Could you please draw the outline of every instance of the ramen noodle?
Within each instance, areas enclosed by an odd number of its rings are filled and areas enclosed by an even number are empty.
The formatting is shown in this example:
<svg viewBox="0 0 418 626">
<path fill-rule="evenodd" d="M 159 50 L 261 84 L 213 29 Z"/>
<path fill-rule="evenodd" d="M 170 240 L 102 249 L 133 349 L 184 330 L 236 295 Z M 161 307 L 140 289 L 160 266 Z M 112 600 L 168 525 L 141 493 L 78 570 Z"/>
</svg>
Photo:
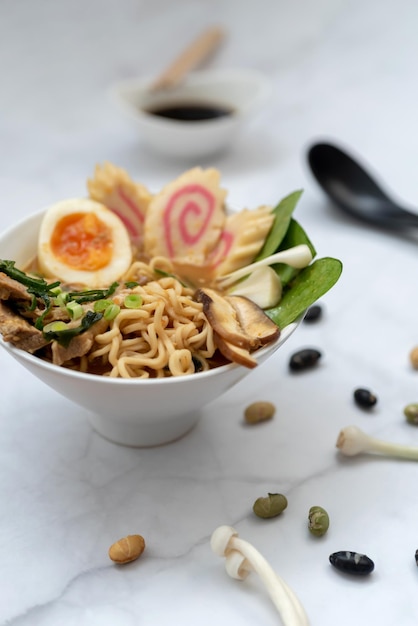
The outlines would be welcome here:
<svg viewBox="0 0 418 626">
<path fill-rule="evenodd" d="M 96 336 L 94 349 L 81 360 L 80 367 L 81 371 L 89 371 L 89 365 L 97 360 L 111 366 L 109 377 L 138 378 L 176 376 L 194 373 L 197 367 L 203 370 L 209 369 L 209 359 L 215 354 L 216 348 L 211 327 L 203 313 L 201 304 L 193 300 L 193 290 L 182 285 L 176 278 L 168 276 L 158 280 L 152 280 L 144 285 L 129 290 L 129 294 L 139 295 L 143 301 L 138 309 L 122 308 L 108 330 Z M 117 304 L 122 304 L 128 292 L 123 290 L 112 299 Z"/>
</svg>

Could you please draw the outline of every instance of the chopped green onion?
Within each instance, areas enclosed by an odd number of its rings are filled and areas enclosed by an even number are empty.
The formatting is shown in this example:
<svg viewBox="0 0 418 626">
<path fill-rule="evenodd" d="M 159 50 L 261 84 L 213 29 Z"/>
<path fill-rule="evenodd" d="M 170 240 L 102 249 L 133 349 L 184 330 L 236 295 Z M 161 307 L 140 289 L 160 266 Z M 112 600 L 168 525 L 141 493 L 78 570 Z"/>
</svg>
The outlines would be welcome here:
<svg viewBox="0 0 418 626">
<path fill-rule="evenodd" d="M 88 311 L 84 317 L 83 317 L 79 326 L 74 327 L 70 327 L 63 322 L 53 322 L 44 326 L 43 333 L 44 337 L 49 340 L 55 340 L 66 348 L 74 337 L 81 334 L 87 330 L 104 316 L 100 313 L 95 313 L 92 311 Z"/>
<path fill-rule="evenodd" d="M 187 288 L 187 284 L 186 284 L 179 279 L 179 277 L 174 274 L 170 273 L 167 272 L 158 268 L 154 268 L 154 273 L 161 276 L 162 277 L 170 277 L 176 279 L 183 287 Z"/>
<path fill-rule="evenodd" d="M 62 290 L 60 286 L 56 286 L 58 287 L 55 287 L 50 290 L 53 295 L 57 296 L 62 293 Z"/>
<path fill-rule="evenodd" d="M 139 285 L 139 283 L 135 281 L 129 281 L 125 283 L 125 287 L 130 289 L 135 287 Z"/>
<path fill-rule="evenodd" d="M 107 307 L 104 312 L 104 317 L 107 321 L 111 321 L 112 320 L 118 315 L 120 311 L 120 307 L 113 303 Z"/>
<path fill-rule="evenodd" d="M 55 321 L 50 323 L 49 323 L 44 326 L 43 331 L 44 334 L 50 333 L 54 333 L 64 331 L 68 329 L 67 324 L 62 321 Z"/>
<path fill-rule="evenodd" d="M 66 307 L 66 311 L 67 311 L 71 318 L 71 319 L 76 320 L 82 317 L 83 313 L 83 307 L 78 303 L 74 301 L 69 301 Z"/>
<path fill-rule="evenodd" d="M 130 294 L 125 297 L 124 302 L 124 306 L 127 308 L 133 309 L 140 308 L 142 304 L 143 300 L 140 294 Z"/>
<path fill-rule="evenodd" d="M 37 299 L 35 295 L 33 294 L 31 294 L 32 298 L 31 303 L 29 307 L 30 312 L 31 311 L 34 311 L 36 309 L 38 302 L 37 304 Z"/>
<path fill-rule="evenodd" d="M 98 289 L 76 292 L 70 292 L 71 299 L 81 304 L 82 303 L 96 301 L 100 299 L 105 298 L 113 294 L 118 286 L 118 282 L 114 282 L 108 289 Z"/>
<path fill-rule="evenodd" d="M 40 297 L 43 302 L 45 307 L 41 315 L 36 319 L 35 323 L 35 327 L 39 330 L 43 330 L 44 320 L 48 314 L 51 308 L 52 304 L 51 299 L 47 293 L 42 294 Z M 30 310 L 35 310 L 36 307 L 33 306 L 37 299 L 34 299 L 30 308 Z M 29 287 L 27 291 L 30 291 Z"/>
<path fill-rule="evenodd" d="M 62 307 L 60 308 L 65 308 L 67 303 L 69 299 L 69 295 L 68 292 L 60 292 L 53 300 L 55 305 Z"/>
<path fill-rule="evenodd" d="M 0 271 L 1 271 L 11 278 L 26 286 L 28 293 L 33 296 L 31 305 L 28 307 L 31 311 L 35 310 L 37 305 L 37 298 L 41 299 L 45 307 L 42 314 L 35 320 L 35 327 L 39 330 L 41 330 L 43 326 L 43 320 L 50 310 L 52 304 L 51 297 L 54 289 L 60 285 L 60 281 L 56 281 L 48 284 L 44 279 L 38 279 L 30 276 L 15 267 L 15 261 L 5 260 L 0 259 Z"/>
<path fill-rule="evenodd" d="M 102 299 L 94 302 L 93 309 L 94 307 L 94 311 L 98 312 L 102 312 L 106 310 L 109 306 L 113 304 L 113 301 L 109 299 Z"/>
<path fill-rule="evenodd" d="M 60 285 L 60 280 L 49 284 L 42 278 L 38 279 L 31 276 L 20 270 L 15 267 L 15 261 L 7 260 L 0 260 L 0 270 L 13 279 L 19 282 L 27 287 L 29 292 L 32 293 L 38 297 L 42 297 L 43 294 L 50 292 L 58 286 Z"/>
</svg>

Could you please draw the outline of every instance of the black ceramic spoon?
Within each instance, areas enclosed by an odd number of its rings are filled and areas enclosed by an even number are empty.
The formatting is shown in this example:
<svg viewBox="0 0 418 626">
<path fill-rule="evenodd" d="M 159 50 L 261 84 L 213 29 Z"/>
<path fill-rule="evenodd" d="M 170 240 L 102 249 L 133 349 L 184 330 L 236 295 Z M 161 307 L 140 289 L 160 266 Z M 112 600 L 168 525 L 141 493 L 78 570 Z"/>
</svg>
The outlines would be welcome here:
<svg viewBox="0 0 418 626">
<path fill-rule="evenodd" d="M 390 198 L 386 194 L 363 168 L 351 157 L 340 148 L 328 143 L 316 143 L 308 151 L 308 161 L 313 174 L 320 186 L 336 205 L 352 216 L 367 222 L 387 228 L 400 230 L 412 227 L 418 227 L 418 214 L 415 214 L 400 206 Z"/>
</svg>

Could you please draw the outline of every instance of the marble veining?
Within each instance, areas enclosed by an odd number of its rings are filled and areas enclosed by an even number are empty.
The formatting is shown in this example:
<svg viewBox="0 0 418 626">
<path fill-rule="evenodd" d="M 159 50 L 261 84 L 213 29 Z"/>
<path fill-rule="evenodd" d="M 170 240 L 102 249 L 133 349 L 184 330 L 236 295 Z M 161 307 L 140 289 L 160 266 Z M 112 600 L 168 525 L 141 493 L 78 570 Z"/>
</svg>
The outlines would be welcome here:
<svg viewBox="0 0 418 626">
<path fill-rule="evenodd" d="M 108 88 L 116 80 L 157 72 L 188 41 L 211 20 L 224 24 L 230 35 L 212 67 L 251 67 L 265 72 L 275 83 L 273 98 L 228 152 L 209 161 L 220 170 L 232 204 L 250 206 L 275 202 L 293 189 L 305 189 L 296 216 L 310 234 L 320 256 L 338 256 L 344 263 L 344 274 L 335 289 L 323 298 L 324 316 L 317 324 L 304 324 L 270 360 L 252 372 L 249 378 L 203 409 L 199 423 L 185 438 L 160 448 L 138 449 L 116 446 L 92 432 L 84 410 L 62 398 L 20 368 L 5 351 L 0 351 L 1 388 L 0 421 L 0 624 L 6 626 L 92 626 L 277 624 L 281 621 L 256 574 L 243 581 L 231 580 L 208 544 L 213 530 L 223 524 L 235 526 L 242 537 L 253 543 L 297 594 L 314 626 L 352 625 L 415 626 L 418 619 L 416 550 L 418 546 L 417 464 L 374 456 L 342 457 L 334 446 L 340 429 L 351 423 L 379 438 L 418 446 L 418 430 L 406 422 L 402 412 L 406 404 L 418 401 L 418 374 L 408 363 L 408 353 L 418 342 L 417 233 L 392 234 L 361 225 L 331 208 L 306 169 L 305 150 L 317 138 L 329 138 L 360 154 L 397 198 L 418 210 L 416 111 L 418 92 L 416 76 L 418 6 L 411 0 L 289 2 L 266 0 L 246 4 L 238 1 L 139 0 L 51 2 L 23 0 L 0 5 L 2 95 L 0 99 L 0 209 L 4 228 L 41 207 L 61 199 L 86 194 L 85 182 L 97 162 L 111 160 L 154 189 L 195 163 L 166 161 L 148 152 L 133 128 L 108 98 Z M 329 555 L 342 549 L 369 555 L 376 567 L 371 575 L 361 579 L 347 577 L 330 566 Z M 121 567 L 108 560 L 107 549 L 117 538 L 136 533 L 144 535 L 147 549 L 138 561 Z M 277 519 L 261 520 L 252 513 L 254 500 L 270 491 L 285 493 L 289 505 Z M 275 419 L 251 428 L 242 422 L 245 406 L 258 399 L 275 403 Z M 323 355 L 316 369 L 293 374 L 287 366 L 292 352 L 305 347 L 319 348 Z M 307 527 L 308 511 L 313 504 L 323 506 L 330 515 L 330 529 L 322 538 L 311 536 Z M 366 412 L 354 404 L 352 393 L 357 386 L 371 389 L 379 397 L 376 406 Z"/>
</svg>

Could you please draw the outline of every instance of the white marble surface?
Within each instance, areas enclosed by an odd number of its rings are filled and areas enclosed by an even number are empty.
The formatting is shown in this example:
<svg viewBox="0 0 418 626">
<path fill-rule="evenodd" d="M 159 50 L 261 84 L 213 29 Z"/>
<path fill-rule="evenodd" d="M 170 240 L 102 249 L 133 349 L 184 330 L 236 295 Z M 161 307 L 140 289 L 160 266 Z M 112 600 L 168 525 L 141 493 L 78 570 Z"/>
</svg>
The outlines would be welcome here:
<svg viewBox="0 0 418 626">
<path fill-rule="evenodd" d="M 112 81 L 157 71 L 208 22 L 221 22 L 229 31 L 228 41 L 211 65 L 215 67 L 252 67 L 263 71 L 275 81 L 275 97 L 229 153 L 210 162 L 221 170 L 233 204 L 272 203 L 297 187 L 306 189 L 296 215 L 311 235 L 320 255 L 339 256 L 346 266 L 338 286 L 323 299 L 325 317 L 318 325 L 303 325 L 276 355 L 238 386 L 203 410 L 199 424 L 184 440 L 156 449 L 130 449 L 111 444 L 90 430 L 85 414 L 23 371 L 5 351 L 1 351 L 0 460 L 0 623 L 9 626 L 85 626 L 277 624 L 281 622 L 256 574 L 241 583 L 228 578 L 222 561 L 210 552 L 209 535 L 220 524 L 230 524 L 257 547 L 298 594 L 314 626 L 415 625 L 418 619 L 417 597 L 418 571 L 413 554 L 418 546 L 418 464 L 379 458 L 342 459 L 334 447 L 340 427 L 352 423 L 383 439 L 418 445 L 418 430 L 406 423 L 402 411 L 407 402 L 418 401 L 418 373 L 409 366 L 408 353 L 418 343 L 417 236 L 377 232 L 337 213 L 327 203 L 307 170 L 304 151 L 313 140 L 325 137 L 341 142 L 363 157 L 399 199 L 418 208 L 417 40 L 418 6 L 413 0 L 320 0 L 194 1 L 4 0 L 0 5 L 0 203 L 3 228 L 51 201 L 85 193 L 85 181 L 98 161 L 111 160 L 151 187 L 158 187 L 185 169 L 185 163 L 165 162 L 147 153 L 129 123 L 106 97 Z M 375 573 L 363 581 L 340 575 L 328 564 L 329 553 L 343 549 L 358 550 L 375 559 Z M 141 532 L 148 546 L 141 559 L 125 568 L 113 565 L 106 554 L 110 544 L 123 535 Z M 252 501 L 269 491 L 287 494 L 290 506 L 280 518 L 265 522 L 252 515 Z M 309 344 L 324 352 L 319 368 L 296 376 L 287 371 L 290 353 Z M 274 420 L 259 427 L 243 427 L 242 410 L 255 399 L 272 400 L 278 409 Z M 332 525 L 324 539 L 311 538 L 306 527 L 307 511 L 315 503 L 328 509 Z M 352 392 L 357 385 L 371 387 L 380 399 L 374 411 L 366 414 L 353 404 Z"/>
</svg>

